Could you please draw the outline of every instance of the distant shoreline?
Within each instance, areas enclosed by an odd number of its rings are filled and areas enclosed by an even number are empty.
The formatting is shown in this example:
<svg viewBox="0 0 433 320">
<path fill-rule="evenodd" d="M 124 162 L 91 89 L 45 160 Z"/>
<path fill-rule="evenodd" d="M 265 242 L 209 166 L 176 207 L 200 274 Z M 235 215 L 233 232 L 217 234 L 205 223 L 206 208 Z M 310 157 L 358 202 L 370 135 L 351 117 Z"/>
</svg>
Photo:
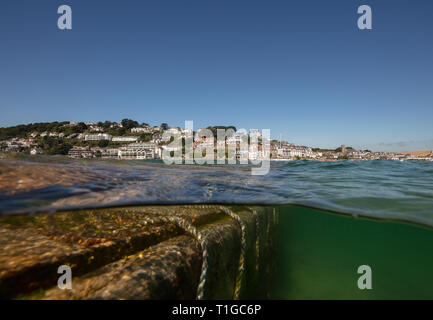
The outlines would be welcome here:
<svg viewBox="0 0 433 320">
<path fill-rule="evenodd" d="M 17 152 L 0 152 L 0 161 L 3 160 L 5 161 L 10 160 L 27 160 L 46 159 L 55 160 L 56 157 L 60 160 L 81 161 L 115 161 L 128 162 L 135 161 L 155 163 L 164 163 L 162 159 L 130 159 L 108 158 L 100 158 L 96 157 L 92 158 L 71 158 L 65 155 L 31 155 L 23 153 Z M 380 158 L 378 159 L 322 159 L 301 158 L 299 159 L 269 159 L 269 161 L 274 162 L 288 162 L 301 161 L 324 162 L 331 162 L 350 161 L 357 162 L 366 161 L 385 160 L 389 160 L 401 162 L 410 161 L 433 162 L 433 158 L 421 158 L 399 159 Z M 210 165 L 226 165 L 229 163 L 218 164 L 215 159 L 215 163 Z M 252 165 L 251 160 L 247 165 Z M 201 164 L 193 163 L 200 166 Z M 238 161 L 236 164 L 240 164 Z"/>
</svg>

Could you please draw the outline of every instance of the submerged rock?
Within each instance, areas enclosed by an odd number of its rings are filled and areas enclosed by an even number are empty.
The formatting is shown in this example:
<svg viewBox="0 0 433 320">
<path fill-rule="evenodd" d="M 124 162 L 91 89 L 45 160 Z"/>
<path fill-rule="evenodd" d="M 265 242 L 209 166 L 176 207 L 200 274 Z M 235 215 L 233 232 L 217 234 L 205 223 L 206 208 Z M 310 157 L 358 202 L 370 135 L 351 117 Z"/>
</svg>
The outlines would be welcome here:
<svg viewBox="0 0 433 320">
<path fill-rule="evenodd" d="M 267 286 L 273 273 L 273 240 L 277 214 L 274 208 L 262 206 L 174 205 L 170 206 L 149 206 L 70 211 L 51 214 L 39 214 L 31 216 L 11 216 L 0 219 L 0 297 L 5 298 L 46 299 L 199 299 L 266 298 Z M 60 275 L 56 272 L 61 265 L 70 266 L 72 271 L 72 289 L 61 289 L 56 285 Z"/>
</svg>

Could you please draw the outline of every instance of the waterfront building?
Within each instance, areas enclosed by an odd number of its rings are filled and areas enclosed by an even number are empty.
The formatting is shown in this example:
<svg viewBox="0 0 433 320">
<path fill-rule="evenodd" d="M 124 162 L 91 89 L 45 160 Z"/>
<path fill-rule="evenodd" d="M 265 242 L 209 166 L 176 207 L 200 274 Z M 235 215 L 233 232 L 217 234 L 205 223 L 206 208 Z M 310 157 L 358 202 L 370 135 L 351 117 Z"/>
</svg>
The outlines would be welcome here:
<svg viewBox="0 0 433 320">
<path fill-rule="evenodd" d="M 119 149 L 113 148 L 109 148 L 111 149 L 106 149 L 102 150 L 101 155 L 102 158 L 112 158 L 116 159 L 119 158 Z"/>
<path fill-rule="evenodd" d="M 277 148 L 277 157 L 281 159 L 288 159 L 292 156 L 291 155 L 290 149 L 286 148 Z"/>
<path fill-rule="evenodd" d="M 143 159 L 156 159 L 161 158 L 161 150 L 156 144 L 152 143 L 134 143 L 124 147 L 120 148 L 118 155 L 120 159 L 131 159 L 129 160 L 136 159 L 138 160 Z"/>
<path fill-rule="evenodd" d="M 77 158 L 75 159 L 84 158 L 93 158 L 94 156 L 94 152 L 88 147 L 73 147 L 73 148 L 69 150 L 68 155 L 71 158 Z"/>
<path fill-rule="evenodd" d="M 283 159 L 287 159 L 299 157 L 300 158 L 316 158 L 316 154 L 313 152 L 311 147 L 301 146 L 284 146 L 280 148 L 277 148 L 277 153 L 279 158 Z"/>
</svg>

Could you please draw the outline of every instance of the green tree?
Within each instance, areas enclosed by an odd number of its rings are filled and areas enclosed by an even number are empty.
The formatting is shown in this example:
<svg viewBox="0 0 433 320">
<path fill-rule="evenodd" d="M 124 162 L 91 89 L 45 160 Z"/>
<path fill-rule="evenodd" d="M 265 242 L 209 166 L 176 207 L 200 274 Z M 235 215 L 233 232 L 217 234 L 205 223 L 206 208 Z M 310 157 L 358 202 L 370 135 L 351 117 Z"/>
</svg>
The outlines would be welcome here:
<svg viewBox="0 0 433 320">
<path fill-rule="evenodd" d="M 99 141 L 98 142 L 98 146 L 102 148 L 104 148 L 108 146 L 109 145 L 109 141 L 107 140 L 101 140 Z"/>
<path fill-rule="evenodd" d="M 216 136 L 217 138 L 217 130 L 219 129 L 223 129 L 227 131 L 227 130 L 232 129 L 236 132 L 237 131 L 235 126 L 210 126 L 206 128 L 210 130 L 211 130 L 215 138 Z"/>
<path fill-rule="evenodd" d="M 140 135 L 140 140 L 146 142 L 151 141 L 152 139 L 152 134 L 150 133 L 144 133 Z"/>
<path fill-rule="evenodd" d="M 102 125 L 102 128 L 107 129 L 109 129 L 113 123 L 109 121 L 105 121 Z"/>
<path fill-rule="evenodd" d="M 87 126 L 85 123 L 81 122 L 80 122 L 75 126 L 73 127 L 74 133 L 82 133 L 89 128 Z"/>
<path fill-rule="evenodd" d="M 129 130 L 135 127 L 137 127 L 139 126 L 138 122 L 130 119 L 123 119 L 121 122 L 122 126 L 127 130 Z"/>
</svg>

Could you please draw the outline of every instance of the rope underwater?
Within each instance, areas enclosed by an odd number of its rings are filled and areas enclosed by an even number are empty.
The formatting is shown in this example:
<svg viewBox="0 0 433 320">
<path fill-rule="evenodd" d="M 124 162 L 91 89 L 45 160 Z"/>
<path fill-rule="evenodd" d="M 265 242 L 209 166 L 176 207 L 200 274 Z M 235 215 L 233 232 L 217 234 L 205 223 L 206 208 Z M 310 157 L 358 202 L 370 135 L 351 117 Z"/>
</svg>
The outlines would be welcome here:
<svg viewBox="0 0 433 320">
<path fill-rule="evenodd" d="M 247 207 L 253 214 L 255 218 L 256 236 L 255 246 L 256 248 L 256 270 L 257 272 L 259 268 L 260 250 L 260 227 L 259 216 L 257 213 L 257 211 L 249 207 Z"/>
<path fill-rule="evenodd" d="M 146 218 L 145 223 L 146 225 L 149 221 L 151 224 L 160 223 L 173 223 L 175 224 L 197 240 L 200 244 L 202 251 L 202 261 L 203 259 L 199 283 L 197 289 L 197 300 L 201 300 L 204 298 L 204 294 L 207 276 L 209 265 L 209 257 L 207 247 L 207 242 L 205 238 L 200 231 L 196 228 L 187 220 L 176 216 L 167 216 L 165 217 L 150 217 Z"/>
<path fill-rule="evenodd" d="M 238 222 L 241 228 L 241 255 L 240 253 L 238 272 L 237 274 L 234 295 L 234 299 L 239 300 L 241 288 L 242 288 L 242 280 L 245 272 L 246 256 L 246 224 L 242 221 L 241 217 L 228 208 L 221 206 L 219 208 L 225 213 Z"/>
<path fill-rule="evenodd" d="M 145 223 L 156 223 L 160 222 L 165 223 L 169 222 L 175 224 L 197 240 L 200 244 L 202 251 L 203 260 L 201 273 L 197 290 L 197 300 L 202 300 L 204 297 L 209 266 L 209 258 L 207 241 L 203 234 L 186 219 L 176 216 L 171 216 L 161 217 L 150 217 L 146 218 Z M 243 286 L 243 280 L 246 268 L 247 232 L 245 223 L 240 216 L 230 209 L 223 206 L 218 206 L 218 208 L 238 223 L 241 230 L 241 254 L 240 252 L 238 271 L 236 277 L 234 296 L 233 295 L 234 300 L 239 300 L 241 290 Z M 256 253 L 256 271 L 259 267 L 260 249 L 260 241 L 259 237 L 260 231 L 259 216 L 255 209 L 247 208 L 252 212 L 255 217 L 256 237 L 255 241 Z M 202 208 L 215 208 L 215 206 L 209 205 L 201 205 Z M 269 233 L 269 223 L 268 223 L 266 232 Z M 275 218 L 275 210 L 274 212 L 274 220 Z"/>
</svg>

